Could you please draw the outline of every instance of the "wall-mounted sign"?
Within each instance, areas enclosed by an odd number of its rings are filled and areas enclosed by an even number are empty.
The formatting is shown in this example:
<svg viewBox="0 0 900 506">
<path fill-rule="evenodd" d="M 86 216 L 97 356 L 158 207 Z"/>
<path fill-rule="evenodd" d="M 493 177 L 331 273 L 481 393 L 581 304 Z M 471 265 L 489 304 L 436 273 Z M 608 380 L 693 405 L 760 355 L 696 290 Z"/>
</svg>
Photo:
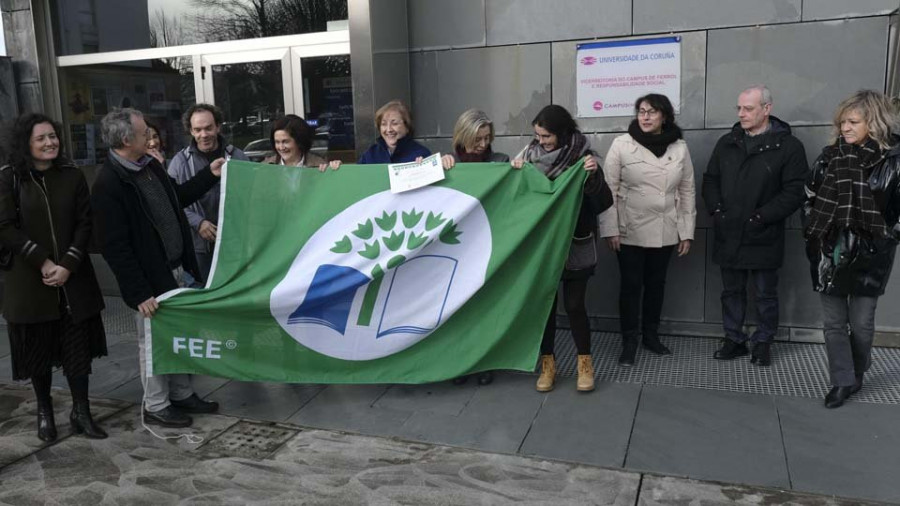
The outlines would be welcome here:
<svg viewBox="0 0 900 506">
<path fill-rule="evenodd" d="M 601 117 L 630 116 L 634 114 L 634 103 L 637 98 L 648 93 L 658 93 L 666 95 L 671 101 L 676 113 L 680 112 L 681 69 L 680 36 L 662 38 L 614 41 L 579 44 L 576 51 L 576 95 L 578 117 Z"/>
</svg>

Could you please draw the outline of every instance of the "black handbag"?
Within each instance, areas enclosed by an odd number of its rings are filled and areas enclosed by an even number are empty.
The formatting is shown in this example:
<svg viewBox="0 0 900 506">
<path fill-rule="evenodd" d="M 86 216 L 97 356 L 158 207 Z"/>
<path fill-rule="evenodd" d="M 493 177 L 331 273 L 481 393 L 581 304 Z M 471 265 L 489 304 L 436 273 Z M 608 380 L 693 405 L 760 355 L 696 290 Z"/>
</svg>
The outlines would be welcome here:
<svg viewBox="0 0 900 506">
<path fill-rule="evenodd" d="M 15 206 L 16 217 L 15 224 L 15 228 L 21 228 L 20 211 L 19 187 L 18 178 L 13 168 L 8 166 L 3 169 L 9 167 L 12 172 L 12 187 L 13 199 Z M 0 246 L 0 270 L 9 271 L 13 265 L 14 255 L 13 251 L 4 246 Z"/>
<path fill-rule="evenodd" d="M 592 268 L 598 263 L 598 254 L 596 238 L 594 232 L 590 232 L 586 237 L 573 237 L 567 259 L 566 258 L 565 269 L 574 271 Z"/>
</svg>

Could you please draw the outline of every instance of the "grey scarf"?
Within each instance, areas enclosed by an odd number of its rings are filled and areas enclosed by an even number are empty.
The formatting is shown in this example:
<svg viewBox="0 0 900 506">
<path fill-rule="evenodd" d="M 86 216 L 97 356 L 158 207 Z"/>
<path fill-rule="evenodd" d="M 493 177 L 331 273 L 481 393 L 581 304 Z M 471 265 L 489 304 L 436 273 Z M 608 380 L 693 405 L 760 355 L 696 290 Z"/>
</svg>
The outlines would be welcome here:
<svg viewBox="0 0 900 506">
<path fill-rule="evenodd" d="M 535 138 L 518 156 L 533 165 L 550 179 L 554 179 L 586 154 L 590 153 L 590 142 L 581 132 L 575 131 L 565 145 L 551 152 L 547 152 Z"/>
</svg>

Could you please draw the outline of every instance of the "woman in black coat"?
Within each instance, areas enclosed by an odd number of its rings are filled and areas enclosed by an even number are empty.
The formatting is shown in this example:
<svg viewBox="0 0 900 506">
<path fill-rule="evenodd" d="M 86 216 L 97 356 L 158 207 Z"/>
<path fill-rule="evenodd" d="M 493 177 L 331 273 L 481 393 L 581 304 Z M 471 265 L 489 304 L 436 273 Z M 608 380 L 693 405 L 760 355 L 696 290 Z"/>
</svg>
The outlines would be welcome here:
<svg viewBox="0 0 900 506">
<path fill-rule="evenodd" d="M 70 418 L 72 430 L 92 438 L 106 438 L 106 433 L 93 422 L 88 404 L 88 381 L 92 358 L 107 355 L 105 335 L 100 313 L 104 306 L 88 253 L 91 231 L 91 217 L 88 188 L 83 172 L 60 156 L 60 128 L 47 116 L 31 113 L 20 116 L 14 123 L 7 139 L 8 164 L 0 171 L 0 245 L 13 252 L 12 267 L 5 275 L 3 315 L 7 322 L 14 380 L 31 380 L 37 400 L 38 438 L 52 442 L 57 436 L 50 393 L 52 368 L 61 366 L 70 386 L 73 402 Z"/>
<path fill-rule="evenodd" d="M 875 329 L 874 318 L 878 299 L 885 291 L 893 263 L 897 241 L 900 236 L 900 183 L 900 143 L 892 130 L 896 124 L 896 114 L 887 98 L 880 92 L 863 90 L 843 101 L 834 116 L 835 138 L 814 163 L 806 187 L 807 201 L 804 209 L 805 233 L 814 289 L 820 293 L 823 310 L 824 333 L 832 387 L 825 398 L 825 407 L 837 408 L 862 388 L 864 374 L 871 362 L 871 350 Z"/>
</svg>

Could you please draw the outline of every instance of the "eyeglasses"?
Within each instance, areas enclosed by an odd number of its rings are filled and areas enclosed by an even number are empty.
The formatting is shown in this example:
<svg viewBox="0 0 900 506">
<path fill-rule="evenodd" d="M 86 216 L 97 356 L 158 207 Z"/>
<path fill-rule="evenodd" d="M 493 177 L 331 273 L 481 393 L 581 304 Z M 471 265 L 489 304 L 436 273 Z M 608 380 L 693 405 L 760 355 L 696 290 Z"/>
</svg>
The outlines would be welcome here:
<svg viewBox="0 0 900 506">
<path fill-rule="evenodd" d="M 657 115 L 661 112 L 660 111 L 656 109 L 639 109 L 637 115 L 639 117 L 647 116 L 648 117 L 652 117 Z"/>
</svg>

